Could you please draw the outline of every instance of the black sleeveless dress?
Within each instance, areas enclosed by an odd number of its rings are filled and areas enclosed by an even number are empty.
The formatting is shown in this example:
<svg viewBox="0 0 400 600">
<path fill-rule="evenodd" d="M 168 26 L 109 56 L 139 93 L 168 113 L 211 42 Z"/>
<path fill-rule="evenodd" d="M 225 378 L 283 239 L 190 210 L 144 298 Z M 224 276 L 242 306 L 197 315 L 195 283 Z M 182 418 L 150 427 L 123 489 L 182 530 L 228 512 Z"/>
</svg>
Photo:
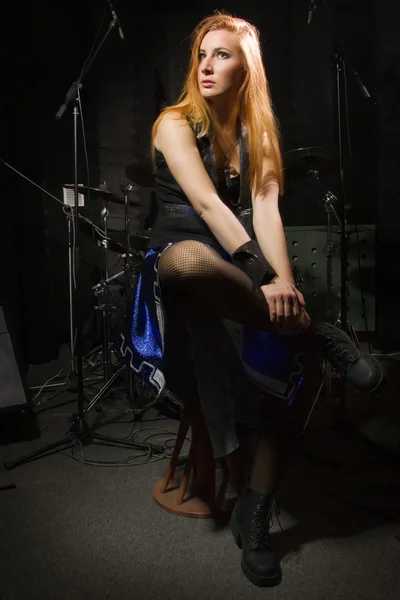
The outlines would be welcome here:
<svg viewBox="0 0 400 600">
<path fill-rule="evenodd" d="M 195 211 L 186 195 L 173 176 L 162 153 L 156 149 L 156 165 L 155 182 L 158 210 L 158 215 L 150 232 L 149 248 L 160 248 L 169 243 L 189 239 L 197 240 L 210 245 L 218 249 L 220 245 L 207 225 Z M 218 180 L 212 135 L 207 135 L 196 141 L 199 152 L 206 170 L 214 184 L 220 198 L 232 211 L 242 223 L 252 237 L 251 212 L 251 194 L 248 182 L 249 161 L 246 128 L 242 125 L 239 138 L 240 150 L 240 175 L 229 180 L 229 189 L 225 181 Z"/>
</svg>

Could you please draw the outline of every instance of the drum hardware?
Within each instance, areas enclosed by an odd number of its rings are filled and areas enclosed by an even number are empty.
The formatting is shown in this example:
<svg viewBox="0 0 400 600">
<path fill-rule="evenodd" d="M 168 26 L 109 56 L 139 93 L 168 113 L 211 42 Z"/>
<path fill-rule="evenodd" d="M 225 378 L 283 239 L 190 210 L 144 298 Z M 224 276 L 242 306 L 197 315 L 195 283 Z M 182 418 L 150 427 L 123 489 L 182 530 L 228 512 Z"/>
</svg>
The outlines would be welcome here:
<svg viewBox="0 0 400 600">
<path fill-rule="evenodd" d="M 92 288 L 94 292 L 94 296 L 102 295 L 107 288 L 108 283 L 120 277 L 124 274 L 124 271 L 120 271 L 120 272 L 112 276 L 105 280 L 103 280 L 94 286 Z"/>
<path fill-rule="evenodd" d="M 100 196 L 104 201 L 112 200 L 116 202 L 121 202 L 124 200 L 117 196 L 112 190 L 108 188 L 105 182 L 97 187 L 88 186 L 81 184 L 78 185 L 78 192 L 87 195 Z M 74 189 L 74 186 L 71 184 L 65 184 L 63 187 L 70 189 Z"/>
<path fill-rule="evenodd" d="M 98 43 L 93 45 L 79 75 L 69 88 L 63 102 L 56 115 L 57 120 L 61 118 L 70 104 L 72 106 L 73 136 L 74 193 L 74 206 L 71 212 L 73 227 L 72 261 L 73 274 L 70 279 L 74 289 L 70 295 L 73 303 L 73 308 L 71 312 L 75 320 L 73 332 L 76 361 L 75 366 L 77 398 L 77 412 L 71 416 L 71 425 L 66 436 L 53 443 L 47 445 L 41 449 L 14 460 L 7 461 L 5 465 L 6 469 L 11 469 L 61 449 L 74 448 L 78 442 L 86 445 L 95 440 L 106 445 L 114 444 L 119 447 L 127 447 L 148 450 L 150 444 L 142 444 L 127 440 L 116 439 L 97 433 L 94 428 L 89 426 L 86 420 L 86 415 L 93 402 L 85 409 L 84 404 L 85 400 L 83 386 L 82 326 L 81 321 L 82 317 L 79 309 L 80 299 L 80 291 L 79 280 L 80 276 L 79 227 L 78 174 L 78 119 L 81 102 L 80 93 L 83 79 L 110 33 L 119 24 L 115 12 L 107 30 Z M 107 384 L 109 385 L 115 374 Z"/>
<path fill-rule="evenodd" d="M 128 192 L 134 188 L 133 184 L 124 184 L 121 188 L 124 194 L 122 199 L 109 189 L 106 182 L 102 183 L 99 187 L 79 186 L 80 192 L 86 195 L 97 194 L 102 200 L 102 208 L 100 214 L 102 222 L 102 230 L 94 230 L 95 240 L 103 252 L 103 265 L 104 279 L 92 288 L 97 302 L 95 309 L 101 314 L 102 332 L 102 345 L 101 362 L 103 369 L 103 384 L 107 384 L 115 364 L 112 360 L 113 345 L 111 341 L 110 320 L 110 314 L 118 308 L 111 303 L 109 283 L 121 276 L 124 276 L 124 288 L 125 301 L 124 320 L 130 312 L 131 300 L 130 289 L 131 283 L 132 260 L 137 258 L 138 252 L 147 246 L 148 237 L 129 234 L 129 201 Z M 109 214 L 108 201 L 116 201 L 124 204 L 124 231 L 117 233 L 113 232 L 113 236 L 118 236 L 120 241 L 112 238 L 108 228 L 108 220 Z M 123 270 L 115 275 L 109 276 L 109 250 L 119 254 L 123 261 Z M 133 397 L 133 388 L 130 388 L 129 398 Z M 96 399 L 99 400 L 103 394 L 99 394 Z M 138 251 L 131 251 L 131 246 Z M 87 224 L 80 225 L 85 228 Z M 104 392 L 109 390 L 108 386 Z"/>
<path fill-rule="evenodd" d="M 338 148 L 326 146 L 314 146 L 312 147 L 303 147 L 288 151 L 283 154 L 285 175 L 295 177 L 307 176 L 313 169 L 319 173 L 332 173 L 337 169 L 339 158 Z M 348 152 L 344 152 L 343 159 L 345 167 L 350 166 L 350 158 Z"/>
<path fill-rule="evenodd" d="M 96 306 L 96 309 L 101 312 L 102 324 L 103 348 L 103 372 L 104 382 L 108 381 L 110 375 L 111 363 L 111 354 L 109 336 L 109 313 L 111 309 L 110 300 L 108 292 L 108 287 L 107 285 L 102 288 L 103 303 Z M 108 250 L 109 246 L 108 241 L 108 229 L 107 224 L 109 212 L 107 206 L 107 195 L 103 195 L 103 207 L 101 211 L 101 216 L 103 224 L 103 228 L 105 237 L 101 242 L 104 252 L 104 272 L 106 280 L 109 278 L 109 273 Z"/>
<path fill-rule="evenodd" d="M 125 248 L 121 258 L 123 258 L 123 270 L 111 277 L 98 283 L 93 289 L 95 295 L 100 296 L 106 291 L 107 293 L 109 283 L 116 278 L 123 276 L 124 280 L 124 292 L 125 296 L 123 322 L 126 329 L 129 321 L 129 316 L 132 309 L 132 295 L 131 290 L 135 289 L 138 276 L 141 268 L 140 263 L 137 259 L 141 256 L 141 251 L 134 250 L 131 245 L 131 241 L 137 243 L 143 240 L 148 239 L 143 236 L 133 235 L 129 235 L 129 192 L 136 188 L 133 183 L 124 183 L 120 185 L 124 196 L 125 239 L 124 244 Z M 110 391 L 115 383 L 121 376 L 125 376 L 126 393 L 127 397 L 131 404 L 134 415 L 138 418 L 158 402 L 159 398 L 147 403 L 144 407 L 138 407 L 136 402 L 138 397 L 135 391 L 133 370 L 126 364 L 121 362 L 120 365 L 110 379 L 106 380 L 103 387 L 89 403 L 85 410 L 88 412 L 97 404 L 100 399 Z M 143 393 L 144 389 L 142 384 L 142 392 L 140 400 L 143 401 Z"/>
<path fill-rule="evenodd" d="M 342 324 L 342 313 L 341 309 L 335 319 L 333 312 L 333 291 L 332 262 L 335 249 L 332 232 L 332 215 L 335 217 L 341 232 L 343 228 L 340 218 L 335 208 L 335 204 L 338 200 L 336 196 L 329 190 L 325 190 L 320 181 L 318 171 L 314 169 L 310 169 L 308 174 L 317 181 L 321 189 L 324 194 L 320 201 L 323 205 L 325 209 L 327 217 L 327 225 L 326 229 L 327 233 L 326 250 L 326 280 L 327 288 L 325 313 L 327 321 L 332 324 L 345 330 L 347 334 L 351 337 L 354 343 L 359 347 L 359 343 L 354 329 L 348 320 Z M 332 401 L 333 395 L 333 373 L 331 365 L 328 361 L 325 366 L 325 398 L 328 402 Z M 346 297 L 345 301 L 347 307 L 347 276 L 346 279 Z M 345 244 L 347 244 L 347 232 Z"/>
<path fill-rule="evenodd" d="M 336 112 L 335 118 L 336 140 L 335 148 L 329 152 L 319 147 L 313 148 L 302 148 L 287 154 L 286 159 L 290 171 L 296 172 L 296 168 L 292 171 L 293 163 L 299 162 L 298 172 L 311 176 L 317 180 L 324 194 L 321 201 L 324 205 L 327 215 L 327 304 L 328 318 L 333 319 L 332 310 L 332 270 L 331 266 L 333 249 L 332 242 L 332 215 L 336 218 L 340 229 L 340 259 L 341 263 L 340 284 L 340 311 L 333 323 L 347 332 L 358 345 L 354 329 L 348 321 L 348 277 L 347 268 L 348 252 L 347 248 L 348 232 L 347 216 L 350 206 L 346 201 L 346 192 L 344 176 L 345 169 L 352 166 L 350 138 L 345 145 L 343 137 L 344 130 L 349 137 L 349 118 L 347 96 L 347 72 L 350 72 L 359 88 L 360 93 L 364 100 L 372 98 L 366 87 L 361 80 L 359 75 L 345 55 L 343 40 L 338 31 L 327 3 L 316 4 L 323 26 L 331 40 L 333 51 L 330 66 L 334 69 Z M 336 173 L 338 177 L 340 193 L 340 200 L 331 192 L 323 189 L 318 174 L 325 170 Z M 339 403 L 335 414 L 336 425 L 341 425 L 344 421 L 346 405 L 345 396 L 345 376 L 340 376 L 340 384 Z M 328 386 L 328 397 L 330 397 L 330 391 L 331 378 L 328 372 L 327 376 Z M 343 127 L 347 121 L 347 128 Z M 338 209 L 333 207 L 337 203 Z"/>
<path fill-rule="evenodd" d="M 65 204 L 61 199 L 51 193 L 8 163 L 0 157 L 0 162 L 20 177 L 26 181 L 59 204 L 63 206 L 65 215 L 67 219 L 68 237 L 68 242 L 69 288 L 69 316 L 70 338 L 70 347 L 71 353 L 69 374 L 68 379 L 75 371 L 75 364 L 74 349 L 75 341 L 73 311 L 73 291 L 74 287 L 73 264 L 74 219 L 73 206 L 71 210 L 65 210 Z M 58 383 L 51 383 L 41 386 L 32 386 L 29 391 L 41 391 L 52 390 L 56 388 L 62 389 L 69 385 L 69 389 L 72 389 L 73 385 L 65 381 Z M 93 223 L 89 218 L 79 215 L 82 222 L 79 225 L 89 227 L 91 231 L 95 231 L 98 236 L 104 237 L 102 230 Z M 62 187 L 74 187 L 69 184 Z"/>
<path fill-rule="evenodd" d="M 122 272 L 109 277 L 109 249 L 120 254 L 124 251 L 124 247 L 110 238 L 108 228 L 108 218 L 109 214 L 108 205 L 108 199 L 115 196 L 107 187 L 105 182 L 101 186 L 97 187 L 79 186 L 83 194 L 96 193 L 102 198 L 102 207 L 100 212 L 100 216 L 102 221 L 102 229 L 99 228 L 92 231 L 98 246 L 102 251 L 103 257 L 103 268 L 104 278 L 96 285 L 92 288 L 97 301 L 94 310 L 100 313 L 101 323 L 101 332 L 102 342 L 101 361 L 103 372 L 103 380 L 104 384 L 109 380 L 113 366 L 111 354 L 112 348 L 110 341 L 110 314 L 117 309 L 111 302 L 109 291 L 109 283 L 120 276 Z M 88 226 L 85 224 L 81 224 L 81 229 Z"/>
<path fill-rule="evenodd" d="M 341 309 L 335 317 L 333 310 L 333 298 L 334 300 L 332 269 L 333 257 L 338 248 L 342 254 L 342 243 L 347 244 L 347 238 L 349 234 L 347 222 L 343 223 L 336 207 L 339 203 L 338 199 L 333 192 L 324 188 L 319 177 L 321 168 L 324 172 L 334 171 L 337 160 L 337 153 L 332 149 L 322 147 L 298 148 L 283 155 L 289 173 L 301 176 L 307 176 L 316 182 L 322 195 L 319 201 L 323 206 L 327 216 L 326 229 L 326 248 L 325 252 L 326 264 L 326 290 L 325 319 L 330 323 L 345 330 L 358 347 L 359 343 L 355 330 L 347 319 L 347 310 L 346 311 L 346 319 L 344 323 L 342 308 L 343 300 L 342 296 L 343 292 L 341 287 L 340 293 Z M 324 397 L 327 402 L 331 402 L 333 398 L 333 385 L 334 373 L 331 366 L 327 361 L 325 368 Z M 339 245 L 334 243 L 333 234 L 333 218 L 337 221 L 341 238 Z M 346 271 L 346 293 L 345 300 L 347 308 L 347 268 Z M 345 239 L 343 242 L 342 231 L 345 230 Z M 345 205 L 345 215 L 350 207 Z"/>
</svg>

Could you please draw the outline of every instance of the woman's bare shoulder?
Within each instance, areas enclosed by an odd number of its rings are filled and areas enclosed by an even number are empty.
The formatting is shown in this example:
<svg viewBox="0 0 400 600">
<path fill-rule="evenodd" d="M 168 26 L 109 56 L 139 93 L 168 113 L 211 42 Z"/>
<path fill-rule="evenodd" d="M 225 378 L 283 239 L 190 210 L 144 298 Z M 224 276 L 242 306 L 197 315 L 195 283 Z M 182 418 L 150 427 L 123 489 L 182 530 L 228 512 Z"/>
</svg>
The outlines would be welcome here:
<svg viewBox="0 0 400 600">
<path fill-rule="evenodd" d="M 178 112 L 169 112 L 164 115 L 159 122 L 155 139 L 156 148 L 162 151 L 162 147 L 166 145 L 169 146 L 177 141 L 190 144 L 195 142 L 195 136 L 186 118 Z"/>
</svg>

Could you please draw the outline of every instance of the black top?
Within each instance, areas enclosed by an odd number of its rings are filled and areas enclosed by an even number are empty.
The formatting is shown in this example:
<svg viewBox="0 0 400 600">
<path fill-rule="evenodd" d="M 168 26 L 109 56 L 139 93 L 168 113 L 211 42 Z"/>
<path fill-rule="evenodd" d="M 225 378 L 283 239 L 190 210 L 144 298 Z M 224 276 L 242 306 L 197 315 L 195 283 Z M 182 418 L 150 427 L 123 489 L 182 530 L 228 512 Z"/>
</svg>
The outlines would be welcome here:
<svg viewBox="0 0 400 600">
<path fill-rule="evenodd" d="M 156 161 L 155 186 L 158 206 L 158 215 L 150 232 L 149 248 L 155 248 L 164 246 L 168 243 L 189 239 L 197 240 L 219 248 L 217 240 L 207 225 L 194 210 L 189 200 L 173 176 L 162 153 L 156 149 L 155 157 Z M 242 124 L 240 138 L 240 176 L 232 177 L 228 190 L 225 183 L 218 180 L 217 175 L 213 142 L 211 135 L 196 139 L 197 146 L 204 165 L 218 192 L 220 198 L 240 220 L 250 235 L 252 234 L 251 227 L 251 195 L 248 183 L 248 150 L 246 130 Z M 182 214 L 174 214 L 175 211 Z"/>
</svg>

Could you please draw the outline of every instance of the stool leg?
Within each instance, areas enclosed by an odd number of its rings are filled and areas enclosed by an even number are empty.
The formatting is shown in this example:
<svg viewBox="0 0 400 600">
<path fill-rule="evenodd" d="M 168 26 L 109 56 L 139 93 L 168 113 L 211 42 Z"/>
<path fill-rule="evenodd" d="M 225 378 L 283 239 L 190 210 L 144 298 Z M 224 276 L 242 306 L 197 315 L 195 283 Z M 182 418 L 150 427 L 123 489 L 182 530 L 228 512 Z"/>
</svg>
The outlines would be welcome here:
<svg viewBox="0 0 400 600">
<path fill-rule="evenodd" d="M 215 509 L 219 515 L 222 511 L 223 507 L 223 503 L 225 496 L 229 480 L 229 470 L 225 462 L 226 461 L 222 461 L 222 465 L 223 477 L 220 487 L 218 491 L 215 503 Z"/>
<path fill-rule="evenodd" d="M 165 493 L 167 490 L 171 480 L 174 476 L 176 468 L 180 453 L 190 425 L 190 420 L 188 412 L 184 411 L 182 415 L 176 441 L 171 459 L 166 473 L 163 480 L 160 490 L 161 493 Z"/>
<path fill-rule="evenodd" d="M 182 505 L 187 489 L 189 478 L 192 468 L 194 456 L 194 447 L 193 442 L 185 465 L 184 471 L 182 475 L 177 496 L 177 502 L 176 500 L 177 505 Z"/>
<path fill-rule="evenodd" d="M 210 441 L 203 418 L 201 416 L 192 427 L 192 436 L 195 452 L 193 470 L 193 493 L 204 501 L 212 508 L 215 502 L 215 462 Z"/>
</svg>

